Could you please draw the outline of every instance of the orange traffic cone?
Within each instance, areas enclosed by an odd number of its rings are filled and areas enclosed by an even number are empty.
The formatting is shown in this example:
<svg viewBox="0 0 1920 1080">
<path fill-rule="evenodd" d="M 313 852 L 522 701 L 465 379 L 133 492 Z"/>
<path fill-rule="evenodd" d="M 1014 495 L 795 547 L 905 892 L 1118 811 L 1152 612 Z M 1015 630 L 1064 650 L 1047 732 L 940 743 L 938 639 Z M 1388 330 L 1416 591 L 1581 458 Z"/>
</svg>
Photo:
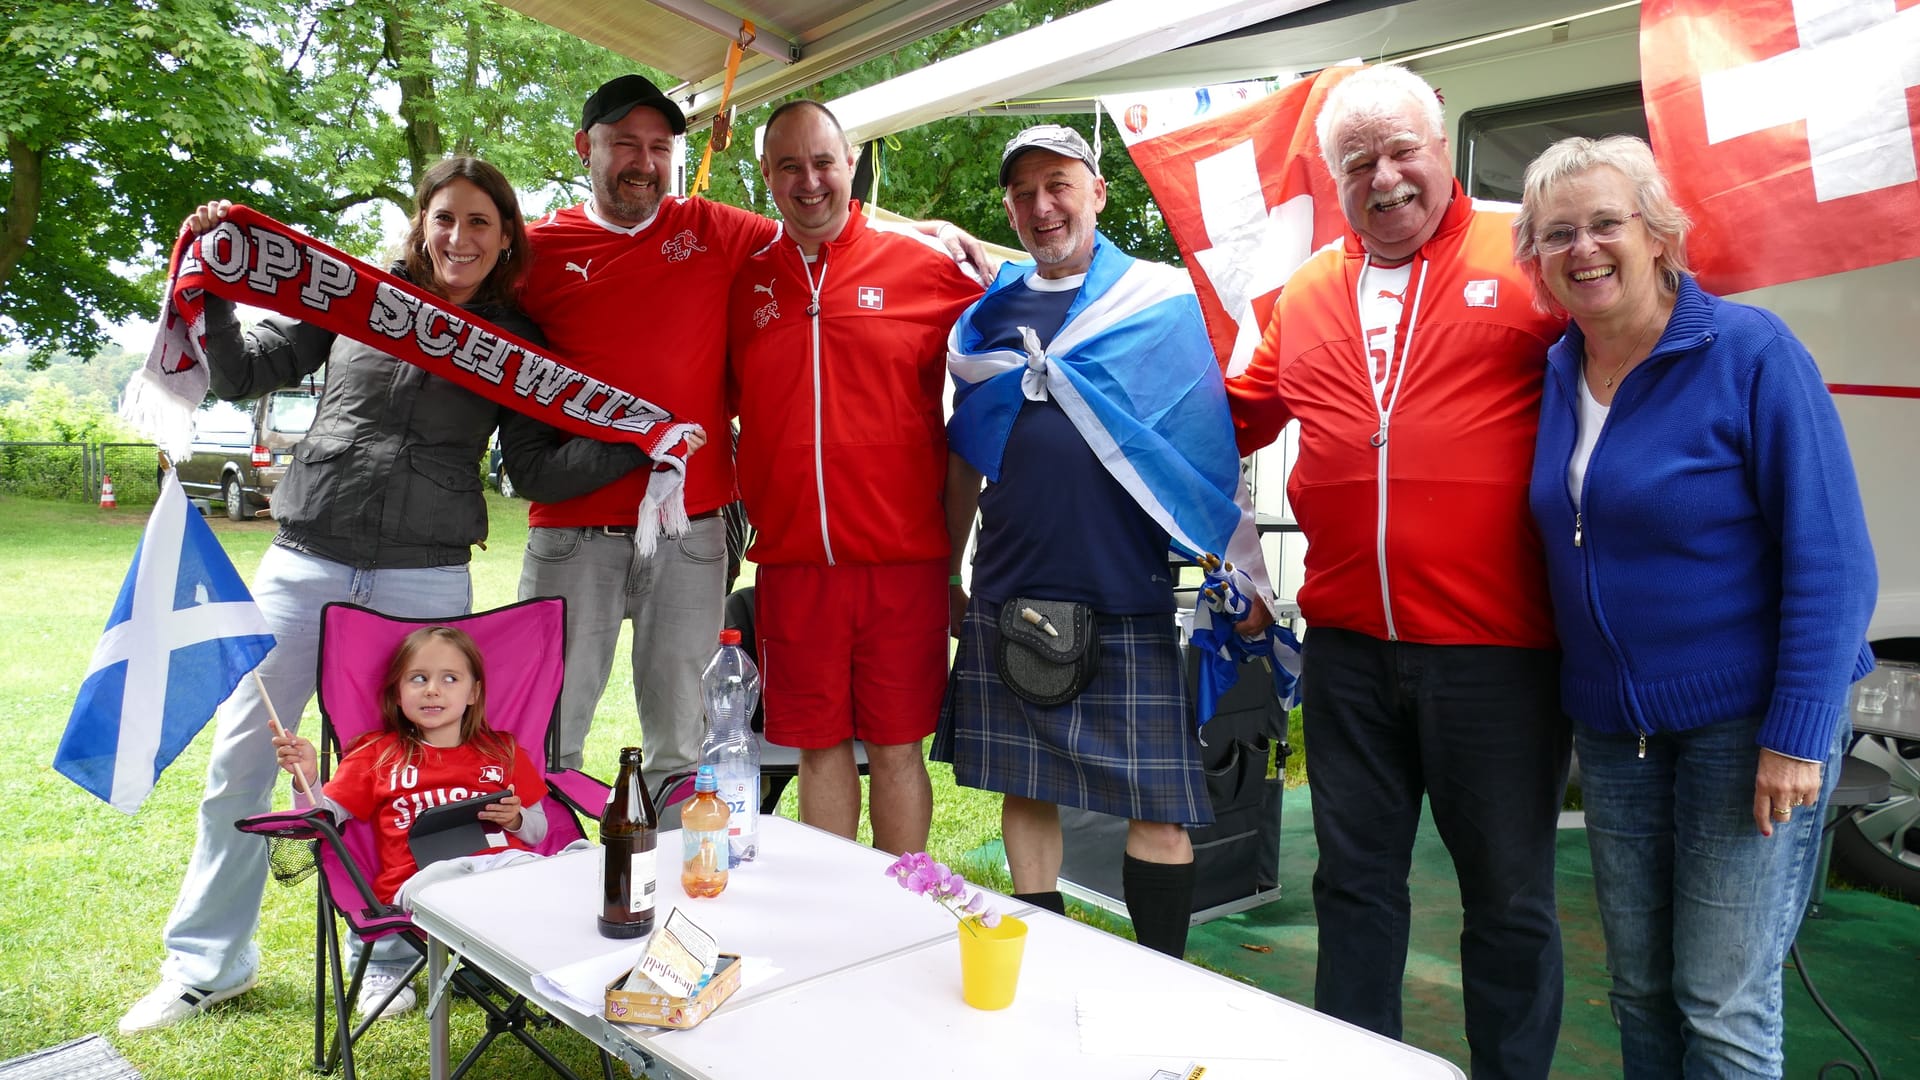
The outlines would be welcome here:
<svg viewBox="0 0 1920 1080">
<path fill-rule="evenodd" d="M 113 509 L 117 507 L 110 475 L 103 474 L 103 480 L 100 501 L 100 509 Z"/>
</svg>

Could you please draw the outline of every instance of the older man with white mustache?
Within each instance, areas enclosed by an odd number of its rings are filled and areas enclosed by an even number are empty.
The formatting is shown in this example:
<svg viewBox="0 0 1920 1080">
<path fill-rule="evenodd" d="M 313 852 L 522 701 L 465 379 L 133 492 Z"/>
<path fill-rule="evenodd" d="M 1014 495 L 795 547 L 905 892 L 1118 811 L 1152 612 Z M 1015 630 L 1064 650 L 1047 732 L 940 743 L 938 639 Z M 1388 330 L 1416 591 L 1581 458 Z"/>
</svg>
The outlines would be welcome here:
<svg viewBox="0 0 1920 1080">
<path fill-rule="evenodd" d="M 1241 451 L 1266 445 L 1290 419 L 1300 421 L 1300 450 L 1288 492 L 1309 544 L 1299 606 L 1310 628 L 1303 669 L 1305 731 L 1319 861 L 1313 888 L 1320 942 L 1315 1007 L 1355 1024 L 1399 1038 L 1410 910 L 1407 873 L 1424 793 L 1455 864 L 1464 912 L 1461 982 L 1474 1077 L 1546 1077 L 1557 1041 L 1564 982 L 1554 891 L 1555 827 L 1568 767 L 1570 728 L 1558 704 L 1558 655 L 1539 538 L 1529 519 L 1528 483 L 1547 352 L 1561 326 L 1532 307 L 1529 285 L 1511 262 L 1511 209 L 1474 205 L 1452 178 L 1441 106 L 1431 87 L 1405 69 L 1381 65 L 1351 75 L 1333 89 L 1317 119 L 1317 133 L 1350 230 L 1343 243 L 1320 250 L 1290 278 L 1248 371 L 1228 383 Z"/>
</svg>

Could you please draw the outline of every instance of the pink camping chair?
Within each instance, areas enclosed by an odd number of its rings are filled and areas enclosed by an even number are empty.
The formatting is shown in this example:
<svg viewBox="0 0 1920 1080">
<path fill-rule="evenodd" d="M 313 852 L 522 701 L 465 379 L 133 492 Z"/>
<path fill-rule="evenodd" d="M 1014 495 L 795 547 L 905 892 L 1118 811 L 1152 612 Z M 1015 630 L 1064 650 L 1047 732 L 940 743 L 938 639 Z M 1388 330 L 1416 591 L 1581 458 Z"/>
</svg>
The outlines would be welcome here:
<svg viewBox="0 0 1920 1080">
<path fill-rule="evenodd" d="M 561 598 L 537 598 L 489 611 L 441 619 L 401 619 L 348 603 L 328 603 L 322 610 L 318 696 L 321 714 L 319 782 L 324 783 L 343 747 L 382 726 L 379 705 L 381 685 L 392 654 L 407 635 L 421 626 L 444 625 L 460 628 L 474 639 L 485 662 L 487 717 L 492 728 L 512 735 L 545 776 L 552 797 L 547 800 L 548 834 L 537 850 L 549 855 L 584 837 L 583 819 L 597 819 L 611 789 L 581 772 L 547 768 L 558 735 L 557 714 L 564 674 L 565 604 Z M 425 964 L 426 940 L 401 910 L 376 898 L 370 886 L 380 870 L 372 828 L 356 820 L 337 830 L 326 812 L 296 808 L 238 821 L 241 831 L 267 836 L 278 846 L 294 841 L 316 850 L 320 877 L 316 938 L 315 1069 L 325 1073 L 341 1066 L 347 1080 L 354 1078 L 352 1047 L 378 1015 L 378 1008 L 368 1009 L 369 1019 L 352 1028 L 350 1020 L 374 941 L 401 934 L 420 954 L 406 975 L 409 981 Z M 475 968 L 455 971 L 452 986 L 487 1011 L 487 1032 L 454 1072 L 460 1078 L 498 1034 L 511 1034 L 561 1075 L 576 1080 L 575 1073 L 535 1039 L 529 1025 L 551 1024 L 518 995 L 494 983 Z M 337 917 L 360 939 L 359 961 L 350 980 L 345 977 Z M 334 1013 L 332 1045 L 327 1039 L 329 1001 Z M 611 1078 L 611 1061 L 602 1054 L 602 1069 Z"/>
</svg>

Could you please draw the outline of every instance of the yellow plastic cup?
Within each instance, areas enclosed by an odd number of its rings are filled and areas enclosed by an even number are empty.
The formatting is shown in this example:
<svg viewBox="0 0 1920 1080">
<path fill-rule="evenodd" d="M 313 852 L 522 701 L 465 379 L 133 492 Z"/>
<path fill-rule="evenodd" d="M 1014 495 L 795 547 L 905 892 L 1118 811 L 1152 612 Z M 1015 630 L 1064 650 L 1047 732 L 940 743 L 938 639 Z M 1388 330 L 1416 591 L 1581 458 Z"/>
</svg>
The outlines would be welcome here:
<svg viewBox="0 0 1920 1080">
<path fill-rule="evenodd" d="M 1008 916 L 1001 918 L 997 926 L 989 928 L 972 919 L 964 921 L 956 931 L 960 948 L 963 998 L 968 1005 L 980 1010 L 997 1010 L 1007 1008 L 1014 999 L 1028 928 L 1019 918 Z"/>
</svg>

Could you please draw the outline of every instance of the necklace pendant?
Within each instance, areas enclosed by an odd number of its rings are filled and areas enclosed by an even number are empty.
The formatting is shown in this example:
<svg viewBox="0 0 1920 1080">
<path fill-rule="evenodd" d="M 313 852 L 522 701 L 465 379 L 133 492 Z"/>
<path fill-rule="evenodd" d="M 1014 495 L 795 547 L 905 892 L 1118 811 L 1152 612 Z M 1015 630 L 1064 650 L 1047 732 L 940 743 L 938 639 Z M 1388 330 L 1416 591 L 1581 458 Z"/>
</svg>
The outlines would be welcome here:
<svg viewBox="0 0 1920 1080">
<path fill-rule="evenodd" d="M 1604 377 L 1603 385 L 1608 388 L 1612 387 L 1614 381 L 1612 376 Z"/>
</svg>

